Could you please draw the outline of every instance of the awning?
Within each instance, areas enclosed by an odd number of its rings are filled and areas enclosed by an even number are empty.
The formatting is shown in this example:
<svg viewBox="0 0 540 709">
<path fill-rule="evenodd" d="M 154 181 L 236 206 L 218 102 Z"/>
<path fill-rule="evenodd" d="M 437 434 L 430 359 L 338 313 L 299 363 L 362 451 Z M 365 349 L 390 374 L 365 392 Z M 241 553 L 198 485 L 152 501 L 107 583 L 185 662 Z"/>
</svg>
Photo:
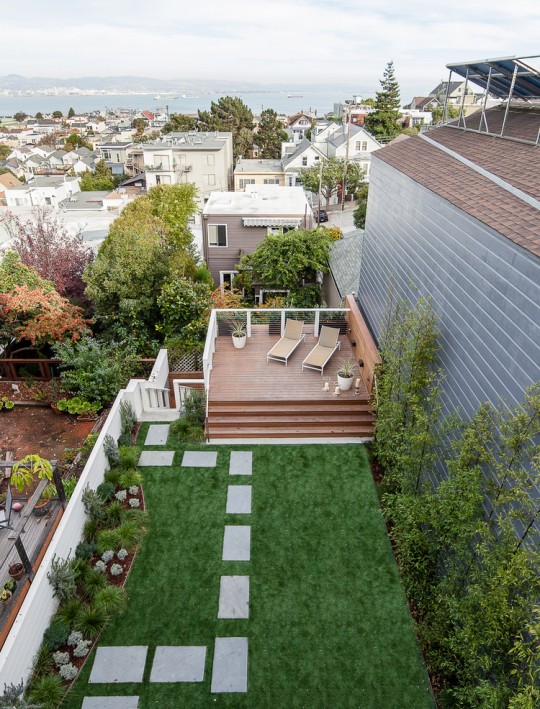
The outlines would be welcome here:
<svg viewBox="0 0 540 709">
<path fill-rule="evenodd" d="M 302 218 L 282 217 L 245 217 L 242 224 L 246 227 L 296 227 L 300 226 L 302 222 Z"/>
</svg>

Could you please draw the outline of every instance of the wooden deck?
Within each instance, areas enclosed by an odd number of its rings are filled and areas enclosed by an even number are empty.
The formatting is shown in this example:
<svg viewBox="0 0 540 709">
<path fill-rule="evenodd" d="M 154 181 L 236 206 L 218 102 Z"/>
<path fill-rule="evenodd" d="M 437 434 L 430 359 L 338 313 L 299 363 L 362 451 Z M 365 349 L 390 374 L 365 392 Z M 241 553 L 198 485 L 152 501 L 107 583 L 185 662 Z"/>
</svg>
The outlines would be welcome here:
<svg viewBox="0 0 540 709">
<path fill-rule="evenodd" d="M 327 365 L 323 376 L 317 371 L 302 368 L 302 362 L 318 341 L 312 334 L 306 334 L 305 339 L 289 359 L 288 365 L 275 361 L 267 361 L 267 354 L 280 337 L 268 334 L 268 325 L 255 325 L 244 349 L 235 349 L 230 335 L 217 337 L 211 374 L 208 406 L 207 435 L 210 441 L 220 439 L 321 438 L 370 438 L 373 434 L 373 416 L 369 395 L 359 372 L 356 376 L 362 384 L 356 393 L 354 387 L 334 397 L 340 358 L 354 357 L 353 350 L 346 336 L 340 336 L 341 347 L 333 356 Z M 326 380 L 329 384 L 329 392 L 322 391 Z"/>
</svg>

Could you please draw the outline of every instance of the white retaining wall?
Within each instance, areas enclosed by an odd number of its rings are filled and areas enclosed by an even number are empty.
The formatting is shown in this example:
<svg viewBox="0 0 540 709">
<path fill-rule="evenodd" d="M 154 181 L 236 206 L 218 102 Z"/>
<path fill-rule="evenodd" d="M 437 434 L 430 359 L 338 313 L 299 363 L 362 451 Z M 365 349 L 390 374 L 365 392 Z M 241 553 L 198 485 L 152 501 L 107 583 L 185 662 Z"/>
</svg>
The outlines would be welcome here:
<svg viewBox="0 0 540 709">
<path fill-rule="evenodd" d="M 33 658 L 41 643 L 43 635 L 58 605 L 57 600 L 53 598 L 52 590 L 47 578 L 47 573 L 50 569 L 52 560 L 55 555 L 63 559 L 72 556 L 77 545 L 81 541 L 83 527 L 87 517 L 81 500 L 82 494 L 87 485 L 94 490 L 103 480 L 104 472 L 109 468 L 103 448 L 104 435 L 110 434 L 116 440 L 121 433 L 120 404 L 123 401 L 131 403 L 139 421 L 144 408 L 142 394 L 145 382 L 141 380 L 131 380 L 125 390 L 119 392 L 82 473 L 78 483 L 38 570 L 0 654 L 0 688 L 6 683 L 19 683 L 22 679 L 26 682 L 31 672 Z"/>
</svg>

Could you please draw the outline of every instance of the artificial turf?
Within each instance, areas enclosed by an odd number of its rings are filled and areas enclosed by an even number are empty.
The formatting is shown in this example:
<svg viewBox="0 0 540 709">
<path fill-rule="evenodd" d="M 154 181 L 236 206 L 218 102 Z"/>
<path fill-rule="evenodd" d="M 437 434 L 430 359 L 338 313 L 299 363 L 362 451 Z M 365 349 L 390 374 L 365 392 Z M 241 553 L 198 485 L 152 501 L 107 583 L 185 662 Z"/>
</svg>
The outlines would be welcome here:
<svg viewBox="0 0 540 709">
<path fill-rule="evenodd" d="M 178 450 L 171 468 L 142 468 L 144 491 L 150 518 L 148 531 L 127 583 L 129 602 L 127 612 L 111 621 L 98 643 L 102 645 L 149 645 L 144 684 L 87 685 L 93 659 L 92 655 L 62 707 L 80 709 L 84 695 L 139 695 L 139 709 L 172 709 L 208 707 L 307 709 L 428 709 L 434 705 L 370 473 L 365 448 L 351 445 L 217 446 L 218 458 L 216 469 L 179 468 L 184 446 L 167 444 L 166 448 Z M 151 684 L 147 682 L 156 645 L 206 645 L 207 651 L 205 682 L 193 684 Z M 210 681 L 215 637 L 246 636 L 249 640 L 248 692 L 244 694 L 210 694 Z M 217 620 L 220 575 L 250 575 L 250 618 L 246 620 Z M 252 525 L 251 562 L 222 562 L 221 558 L 224 524 Z M 253 506 L 251 515 L 225 515 L 227 484 L 252 484 Z M 230 477 L 228 471 L 230 450 L 253 449 L 253 477 Z M 142 425 L 139 440 L 144 441 L 148 424 Z"/>
</svg>

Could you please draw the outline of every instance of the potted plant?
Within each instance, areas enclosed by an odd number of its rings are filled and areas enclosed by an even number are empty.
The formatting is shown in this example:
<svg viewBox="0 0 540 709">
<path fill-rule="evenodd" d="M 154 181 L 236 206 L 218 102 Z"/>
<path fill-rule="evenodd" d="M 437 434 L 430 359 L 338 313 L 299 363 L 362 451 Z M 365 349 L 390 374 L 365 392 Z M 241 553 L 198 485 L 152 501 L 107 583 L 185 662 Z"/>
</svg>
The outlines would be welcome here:
<svg viewBox="0 0 540 709">
<path fill-rule="evenodd" d="M 4 396 L 0 398 L 0 410 L 1 412 L 5 412 L 9 411 L 14 408 L 15 405 L 13 401 L 8 398 L 7 396 Z"/>
<path fill-rule="evenodd" d="M 9 579 L 4 583 L 3 588 L 4 589 L 9 591 L 13 594 L 15 591 L 17 587 L 17 582 L 13 579 Z"/>
<path fill-rule="evenodd" d="M 231 328 L 233 344 L 235 348 L 240 349 L 245 347 L 247 339 L 245 324 L 242 322 L 235 322 Z"/>
<path fill-rule="evenodd" d="M 352 386 L 354 375 L 358 368 L 355 359 L 350 358 L 340 360 L 339 368 L 337 372 L 337 377 L 339 388 L 343 391 L 349 390 Z"/>
<path fill-rule="evenodd" d="M 0 594 L 0 599 L 1 603 L 5 606 L 10 600 L 12 596 L 12 592 L 8 590 L 5 588 L 3 588 Z"/>
<path fill-rule="evenodd" d="M 51 483 L 46 486 L 40 496 L 33 510 L 34 516 L 39 517 L 43 517 L 49 512 L 51 505 L 51 501 L 56 491 L 55 486 Z"/>
<path fill-rule="evenodd" d="M 13 465 L 10 481 L 11 485 L 17 489 L 21 494 L 26 486 L 31 485 L 35 478 L 52 480 L 52 467 L 49 461 L 36 454 L 28 455 L 20 461 Z"/>
<path fill-rule="evenodd" d="M 98 409 L 100 408 L 98 404 L 90 402 L 80 397 L 74 397 L 70 399 L 62 399 L 58 401 L 56 405 L 61 412 L 67 411 L 70 414 L 78 416 L 79 420 L 93 420 L 96 418 Z"/>
<path fill-rule="evenodd" d="M 24 574 L 24 565 L 20 562 L 14 562 L 9 565 L 8 570 L 9 576 L 13 579 L 20 580 Z"/>
</svg>

